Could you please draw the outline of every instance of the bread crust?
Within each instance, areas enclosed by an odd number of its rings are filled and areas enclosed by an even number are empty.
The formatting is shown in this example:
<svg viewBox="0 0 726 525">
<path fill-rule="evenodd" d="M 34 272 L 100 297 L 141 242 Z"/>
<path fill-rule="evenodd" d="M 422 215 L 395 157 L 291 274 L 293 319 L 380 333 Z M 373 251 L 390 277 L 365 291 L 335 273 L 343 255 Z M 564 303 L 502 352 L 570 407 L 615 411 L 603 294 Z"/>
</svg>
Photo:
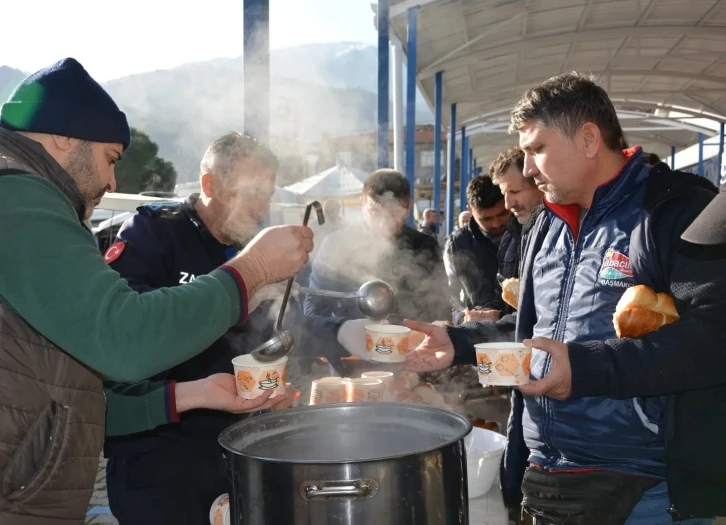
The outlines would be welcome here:
<svg viewBox="0 0 726 525">
<path fill-rule="evenodd" d="M 637 285 L 628 289 L 622 296 L 617 305 L 613 320 L 616 333 L 619 338 L 635 338 L 657 330 L 664 325 L 674 322 L 680 318 L 672 299 L 668 294 L 655 292 L 645 285 Z"/>
<path fill-rule="evenodd" d="M 503 281 L 501 285 L 502 289 L 502 300 L 514 309 L 518 309 L 518 302 L 520 282 L 518 278 L 508 278 Z"/>
</svg>

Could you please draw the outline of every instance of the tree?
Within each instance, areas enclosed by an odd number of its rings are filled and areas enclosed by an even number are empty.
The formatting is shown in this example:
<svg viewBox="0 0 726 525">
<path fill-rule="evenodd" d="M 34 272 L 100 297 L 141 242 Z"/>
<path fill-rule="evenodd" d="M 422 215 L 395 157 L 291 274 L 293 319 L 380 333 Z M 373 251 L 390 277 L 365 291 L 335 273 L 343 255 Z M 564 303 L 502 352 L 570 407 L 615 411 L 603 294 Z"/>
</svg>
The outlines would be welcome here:
<svg viewBox="0 0 726 525">
<path fill-rule="evenodd" d="M 132 193 L 136 194 L 147 191 L 163 191 L 172 192 L 176 183 L 177 174 L 171 163 L 158 157 L 158 146 L 150 139 L 148 135 L 132 127 L 131 132 L 131 144 L 124 153 L 122 159 L 118 164 L 115 170 L 115 175 L 117 183 L 117 191 L 121 193 Z"/>
</svg>

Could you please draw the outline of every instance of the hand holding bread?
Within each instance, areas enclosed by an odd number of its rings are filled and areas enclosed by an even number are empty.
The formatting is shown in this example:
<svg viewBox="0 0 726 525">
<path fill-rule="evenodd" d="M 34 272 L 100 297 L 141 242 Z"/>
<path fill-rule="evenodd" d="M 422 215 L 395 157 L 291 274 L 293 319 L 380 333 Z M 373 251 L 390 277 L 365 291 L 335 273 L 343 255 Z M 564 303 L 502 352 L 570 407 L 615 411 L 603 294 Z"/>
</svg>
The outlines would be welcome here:
<svg viewBox="0 0 726 525">
<path fill-rule="evenodd" d="M 617 336 L 621 338 L 631 338 L 638 337 L 657 330 L 661 327 L 679 319 L 679 315 L 671 297 L 665 293 L 657 293 L 645 285 L 637 285 L 628 289 L 622 296 L 617 305 L 613 320 Z"/>
</svg>

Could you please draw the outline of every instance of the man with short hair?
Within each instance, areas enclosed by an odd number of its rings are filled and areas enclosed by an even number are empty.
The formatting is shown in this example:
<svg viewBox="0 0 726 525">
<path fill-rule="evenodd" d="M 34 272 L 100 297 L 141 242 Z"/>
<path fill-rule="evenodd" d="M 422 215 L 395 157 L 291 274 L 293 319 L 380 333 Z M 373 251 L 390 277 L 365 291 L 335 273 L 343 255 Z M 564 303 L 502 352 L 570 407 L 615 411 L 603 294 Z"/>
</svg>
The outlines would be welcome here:
<svg viewBox="0 0 726 525">
<path fill-rule="evenodd" d="M 655 524 L 713 524 L 713 515 L 726 515 L 726 458 L 723 453 L 723 435 L 726 430 L 726 372 L 721 365 L 726 338 L 722 325 L 726 304 L 726 274 L 722 258 L 700 256 L 680 239 L 684 231 L 711 201 L 708 211 L 717 207 L 713 184 L 694 175 L 672 171 L 663 162 L 651 167 L 639 146 L 622 151 L 623 133 L 616 112 L 606 92 L 588 77 L 573 72 L 554 77 L 526 93 L 511 113 L 511 129 L 519 133 L 519 143 L 525 154 L 524 176 L 533 178 L 544 193 L 546 208 L 531 231 L 523 257 L 516 339 L 532 348 L 530 383 L 519 387 L 525 401 L 512 405 L 504 487 L 509 504 L 516 504 L 524 491 L 524 509 L 542 523 Z M 611 319 L 623 292 L 637 283 L 672 296 L 680 318 L 640 337 L 618 339 Z M 482 340 L 486 326 L 444 328 L 409 322 L 411 328 L 428 333 L 428 339 L 410 356 L 409 368 L 422 371 L 474 360 L 471 344 Z M 711 229 L 723 237 L 724 220 L 716 216 Z"/>
<path fill-rule="evenodd" d="M 156 202 L 140 207 L 137 214 L 124 223 L 106 257 L 110 265 L 137 291 L 144 292 L 159 288 L 187 285 L 223 264 L 251 240 L 266 212 L 275 190 L 277 159 L 271 151 L 250 137 L 238 132 L 229 132 L 213 142 L 204 154 L 200 166 L 200 193 L 191 195 L 185 202 Z M 206 519 L 213 501 L 222 493 L 231 492 L 225 461 L 217 441 L 223 430 L 240 419 L 239 413 L 263 410 L 285 399 L 282 395 L 268 401 L 268 395 L 248 403 L 250 408 L 215 406 L 220 410 L 187 411 L 169 395 L 166 401 L 166 419 L 137 432 L 126 432 L 108 428 L 104 452 L 109 459 L 106 478 L 111 510 L 121 525 L 138 525 L 164 523 L 200 523 Z M 223 393 L 232 399 L 237 398 L 231 361 L 238 355 L 246 354 L 275 335 L 275 321 L 284 286 L 273 285 L 261 289 L 250 301 L 248 318 L 233 327 L 201 354 L 154 377 L 151 382 L 157 388 L 179 390 L 208 377 L 226 378 L 231 391 Z M 365 320 L 305 319 L 293 299 L 284 318 L 286 328 L 295 329 L 298 335 L 298 351 L 289 357 L 288 369 L 302 356 L 349 355 L 339 344 L 336 335 L 351 343 L 348 348 L 365 356 Z M 130 385 L 114 385 L 114 391 L 129 394 Z M 143 487 L 138 487 L 137 479 L 145 479 Z M 113 251 L 116 246 L 124 246 L 123 251 Z"/>
<path fill-rule="evenodd" d="M 414 316 L 426 318 L 431 321 L 448 319 L 450 312 L 448 302 L 444 299 L 447 288 L 441 253 L 436 240 L 405 225 L 412 206 L 409 183 L 403 174 L 390 168 L 373 171 L 365 180 L 361 198 L 363 221 L 339 230 L 326 238 L 313 264 L 310 285 L 314 288 L 344 292 L 353 292 L 370 279 L 380 279 L 391 285 L 396 292 L 396 308 L 388 319 L 392 323 L 400 323 L 404 318 Z M 353 319 L 362 317 L 355 301 L 308 295 L 304 301 L 305 314 L 311 316 L 348 318 Z M 337 368 L 342 369 L 342 363 L 332 358 Z"/>
<path fill-rule="evenodd" d="M 30 524 L 83 523 L 93 487 L 103 442 L 106 414 L 102 378 L 125 382 L 139 381 L 193 357 L 249 314 L 249 298 L 264 286 L 291 277 L 304 265 L 313 246 L 311 230 L 301 226 L 269 228 L 253 239 L 243 251 L 213 271 L 180 288 L 166 288 L 140 295 L 105 262 L 84 222 L 107 191 L 115 190 L 114 168 L 131 140 L 126 118 L 106 92 L 75 59 L 67 58 L 26 78 L 0 109 L 0 324 L 0 470 L 3 474 L 3 490 L 0 494 L 0 522 Z M 163 414 L 165 397 L 174 393 L 160 388 L 124 414 L 136 418 L 125 423 L 131 427 Z M 206 400 L 197 398 L 194 406 L 208 406 Z M 112 397 L 108 404 L 122 402 Z"/>
<path fill-rule="evenodd" d="M 449 281 L 450 291 L 454 308 L 452 320 L 455 324 L 469 321 L 496 320 L 504 306 L 497 281 L 498 265 L 497 253 L 511 215 L 505 206 L 504 197 L 499 189 L 488 176 L 478 176 L 471 180 L 467 188 L 468 209 L 472 215 L 471 220 L 461 228 L 451 234 L 446 243 L 444 260 Z"/>
<path fill-rule="evenodd" d="M 513 215 L 507 226 L 507 230 L 503 237 L 498 250 L 499 274 L 502 279 L 519 278 L 519 268 L 521 256 L 522 237 L 527 235 L 542 208 L 543 193 L 536 187 L 535 179 L 524 177 L 523 172 L 525 154 L 518 146 L 511 146 L 501 151 L 489 167 L 489 175 L 494 183 L 499 187 L 504 196 L 505 206 Z M 512 309 L 507 305 L 504 312 L 511 313 Z M 534 217 L 530 218 L 535 210 Z"/>
<path fill-rule="evenodd" d="M 437 239 L 437 223 L 436 210 L 431 208 L 424 209 L 423 216 L 422 225 L 420 229 L 421 232 L 432 237 L 432 238 Z"/>
</svg>

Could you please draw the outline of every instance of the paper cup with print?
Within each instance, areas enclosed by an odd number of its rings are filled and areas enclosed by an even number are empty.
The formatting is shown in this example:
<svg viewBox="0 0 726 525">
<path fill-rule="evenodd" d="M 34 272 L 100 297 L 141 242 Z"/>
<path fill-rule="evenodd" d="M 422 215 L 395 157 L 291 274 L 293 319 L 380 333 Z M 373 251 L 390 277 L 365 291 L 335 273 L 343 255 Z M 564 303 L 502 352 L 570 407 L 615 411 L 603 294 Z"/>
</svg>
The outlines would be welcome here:
<svg viewBox="0 0 726 525">
<path fill-rule="evenodd" d="M 225 493 L 216 498 L 211 507 L 209 517 L 210 525 L 230 525 L 231 518 L 230 517 L 230 509 L 229 505 L 230 501 L 229 495 Z"/>
<path fill-rule="evenodd" d="M 383 400 L 383 396 L 384 390 L 383 383 L 380 379 L 374 378 L 357 378 L 351 379 L 347 383 L 347 402 L 379 402 Z"/>
<path fill-rule="evenodd" d="M 346 387 L 347 381 L 339 377 L 326 377 L 312 381 L 310 405 L 317 405 L 337 403 L 344 403 L 347 399 L 347 389 Z"/>
<path fill-rule="evenodd" d="M 271 397 L 285 393 L 287 369 L 287 357 L 268 363 L 262 363 L 256 360 L 250 355 L 241 355 L 232 360 L 236 382 L 238 395 L 245 399 L 254 399 L 268 391 L 272 391 Z"/>
<path fill-rule="evenodd" d="M 520 343 L 481 343 L 475 345 L 479 381 L 482 385 L 511 386 L 523 385 L 529 383 L 531 349 Z"/>
<path fill-rule="evenodd" d="M 411 329 L 404 326 L 374 324 L 366 326 L 366 349 L 368 357 L 371 361 L 386 362 L 402 362 L 406 360 L 406 356 L 409 351 Z"/>
<path fill-rule="evenodd" d="M 384 371 L 370 371 L 362 374 L 360 378 L 379 379 L 382 381 L 383 391 L 382 401 L 395 401 L 394 384 L 394 375 L 392 372 Z"/>
</svg>

